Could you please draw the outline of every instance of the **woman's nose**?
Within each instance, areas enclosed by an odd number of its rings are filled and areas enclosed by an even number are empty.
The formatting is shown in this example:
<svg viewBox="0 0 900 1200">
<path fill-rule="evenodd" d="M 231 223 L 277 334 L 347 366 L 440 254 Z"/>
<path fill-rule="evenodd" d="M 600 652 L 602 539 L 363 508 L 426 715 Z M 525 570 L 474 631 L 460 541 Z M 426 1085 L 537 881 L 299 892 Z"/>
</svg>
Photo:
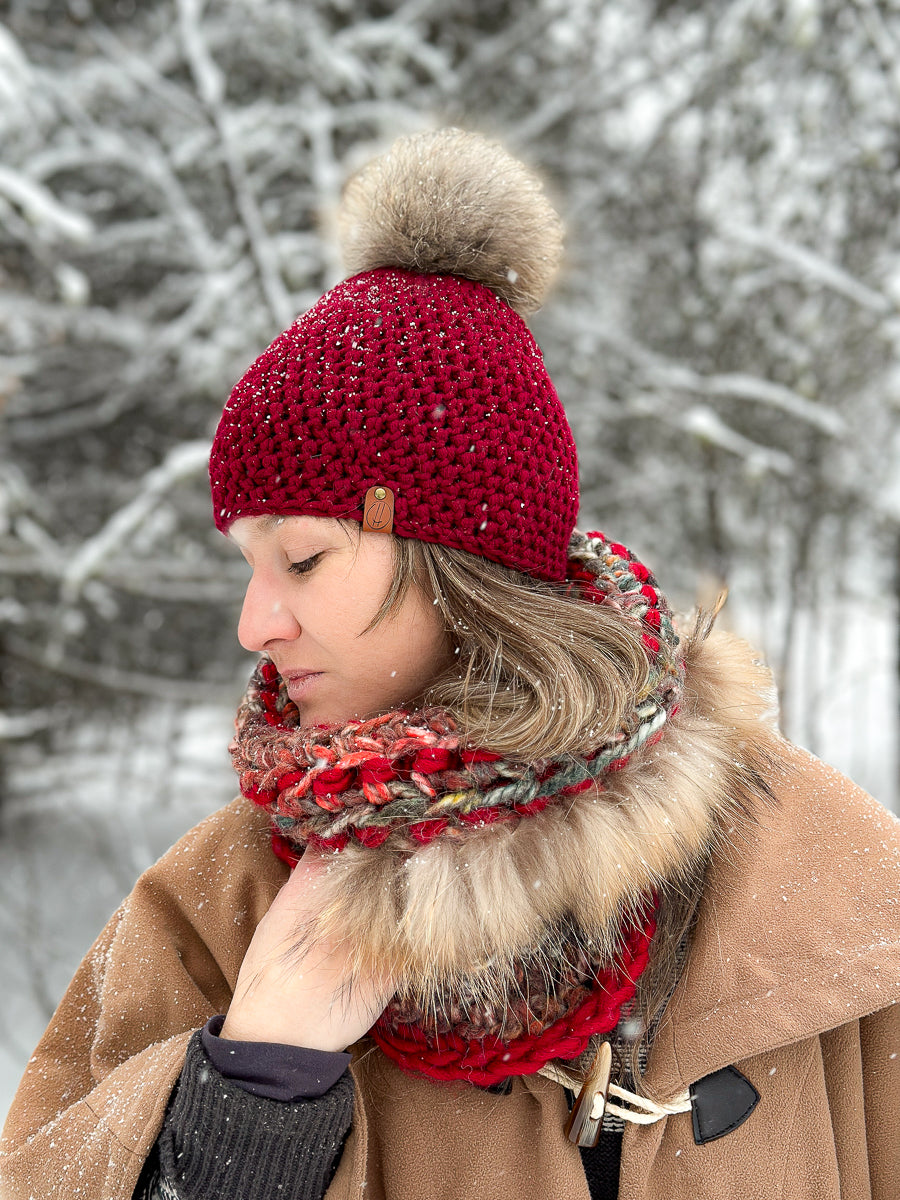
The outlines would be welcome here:
<svg viewBox="0 0 900 1200">
<path fill-rule="evenodd" d="M 246 591 L 238 627 L 238 640 L 247 651 L 262 652 L 273 641 L 294 640 L 301 634 L 301 626 L 276 585 L 264 576 L 254 572 Z"/>
</svg>

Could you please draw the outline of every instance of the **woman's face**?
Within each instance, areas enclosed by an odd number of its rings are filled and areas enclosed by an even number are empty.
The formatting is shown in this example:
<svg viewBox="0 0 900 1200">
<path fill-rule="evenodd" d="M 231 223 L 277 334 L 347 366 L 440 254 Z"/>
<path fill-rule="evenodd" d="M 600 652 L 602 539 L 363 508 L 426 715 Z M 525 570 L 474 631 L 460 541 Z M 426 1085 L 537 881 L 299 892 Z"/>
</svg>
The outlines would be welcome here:
<svg viewBox="0 0 900 1200">
<path fill-rule="evenodd" d="M 357 539 L 334 519 L 299 516 L 276 518 L 264 516 L 237 519 L 228 532 L 252 568 L 238 629 L 239 639 L 245 650 L 268 653 L 285 682 L 304 725 L 339 723 L 413 705 L 452 655 L 439 610 L 412 586 L 399 606 L 375 628 L 364 633 L 389 590 L 394 576 L 391 536 L 360 531 Z"/>
</svg>

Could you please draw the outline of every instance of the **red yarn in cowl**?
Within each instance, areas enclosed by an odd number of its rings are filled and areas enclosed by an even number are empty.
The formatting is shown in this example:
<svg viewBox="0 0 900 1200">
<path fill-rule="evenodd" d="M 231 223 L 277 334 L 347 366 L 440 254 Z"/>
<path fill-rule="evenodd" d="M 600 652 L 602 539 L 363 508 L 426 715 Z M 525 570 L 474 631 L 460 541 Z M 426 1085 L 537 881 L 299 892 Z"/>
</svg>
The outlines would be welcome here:
<svg viewBox="0 0 900 1200">
<path fill-rule="evenodd" d="M 595 988 L 579 1007 L 536 1034 L 525 1034 L 508 1042 L 491 1036 L 475 1041 L 468 1041 L 452 1033 L 431 1038 L 417 1025 L 397 1025 L 391 1018 L 390 1006 L 369 1033 L 381 1049 L 406 1072 L 445 1081 L 462 1080 L 481 1087 L 492 1086 L 512 1076 L 533 1074 L 551 1060 L 572 1060 L 585 1050 L 592 1036 L 610 1032 L 618 1024 L 623 1006 L 634 998 L 637 982 L 649 962 L 650 945 L 656 926 L 655 912 L 651 913 L 625 936 L 616 965 L 600 973 Z"/>
<path fill-rule="evenodd" d="M 464 550 L 547 580 L 562 581 L 566 575 L 567 548 L 578 510 L 578 472 L 574 438 L 536 342 L 521 317 L 486 286 L 457 276 L 381 268 L 356 275 L 335 286 L 270 345 L 234 387 L 217 429 L 209 465 L 215 520 L 222 532 L 237 518 L 264 515 L 309 515 L 362 521 L 366 491 L 381 484 L 395 492 L 394 533 Z"/>
</svg>

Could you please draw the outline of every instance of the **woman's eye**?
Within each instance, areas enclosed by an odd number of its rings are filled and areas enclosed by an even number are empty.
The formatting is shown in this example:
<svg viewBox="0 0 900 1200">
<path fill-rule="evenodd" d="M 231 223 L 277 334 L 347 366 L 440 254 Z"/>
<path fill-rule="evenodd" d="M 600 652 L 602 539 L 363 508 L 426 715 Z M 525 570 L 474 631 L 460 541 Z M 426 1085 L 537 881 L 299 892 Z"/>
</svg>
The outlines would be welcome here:
<svg viewBox="0 0 900 1200">
<path fill-rule="evenodd" d="M 311 571 L 321 557 L 321 554 L 316 554 L 300 562 L 291 563 L 288 569 L 290 573 L 297 575 L 302 575 Z"/>
</svg>

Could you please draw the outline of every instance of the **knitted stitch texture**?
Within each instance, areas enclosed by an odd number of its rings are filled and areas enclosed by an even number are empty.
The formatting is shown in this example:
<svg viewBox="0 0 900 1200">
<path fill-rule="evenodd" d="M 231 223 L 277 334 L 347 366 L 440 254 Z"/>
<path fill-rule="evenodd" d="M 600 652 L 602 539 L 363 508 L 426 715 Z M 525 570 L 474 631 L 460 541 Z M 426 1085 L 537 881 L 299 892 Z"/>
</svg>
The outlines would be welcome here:
<svg viewBox="0 0 900 1200">
<path fill-rule="evenodd" d="M 232 392 L 216 433 L 209 465 L 216 525 L 224 532 L 236 518 L 270 514 L 362 519 L 367 489 L 383 484 L 395 493 L 394 533 L 431 543 L 459 548 L 549 581 L 565 579 L 567 548 L 578 510 L 578 467 L 573 437 L 537 344 L 521 317 L 484 285 L 449 274 L 429 275 L 384 267 L 358 274 L 338 284 L 279 336 L 249 368 Z"/>
<path fill-rule="evenodd" d="M 198 1031 L 188 1044 L 184 1068 L 171 1098 L 157 1147 L 161 1179 L 180 1197 L 203 1200 L 233 1197 L 237 1200 L 267 1200 L 275 1196 L 288 1200 L 307 1200 L 325 1195 L 351 1124 L 354 1091 L 351 1077 L 345 1073 L 324 1095 L 314 1099 L 288 1102 L 255 1096 L 218 1072 L 208 1059 Z"/>
<path fill-rule="evenodd" d="M 440 1028 L 428 1014 L 407 1010 L 394 998 L 370 1032 L 383 1051 L 404 1070 L 442 1080 L 463 1080 L 481 1086 L 491 1086 L 511 1076 L 532 1074 L 554 1059 L 572 1060 L 584 1051 L 592 1037 L 616 1029 L 622 1010 L 635 996 L 637 981 L 647 966 L 657 919 L 649 903 L 642 920 L 624 931 L 616 963 L 593 966 L 579 978 L 565 955 L 562 976 L 551 990 L 547 984 L 532 988 L 540 972 L 523 974 L 519 981 L 519 995 L 510 996 L 506 1011 L 499 1015 L 504 1028 L 492 1033 L 473 1025 L 463 1006 L 455 1029 Z M 576 957 L 581 956 L 575 939 L 570 947 Z M 554 1010 L 563 1012 L 555 1020 Z"/>
</svg>

